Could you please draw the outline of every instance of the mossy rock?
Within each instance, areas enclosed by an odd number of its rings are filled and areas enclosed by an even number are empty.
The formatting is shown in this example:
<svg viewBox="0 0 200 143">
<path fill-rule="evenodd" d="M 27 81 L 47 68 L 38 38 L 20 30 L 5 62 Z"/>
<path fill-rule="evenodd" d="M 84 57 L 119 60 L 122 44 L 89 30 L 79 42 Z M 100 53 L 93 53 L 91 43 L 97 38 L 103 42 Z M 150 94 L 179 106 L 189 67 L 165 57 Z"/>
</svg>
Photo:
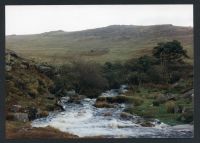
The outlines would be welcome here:
<svg viewBox="0 0 200 143">
<path fill-rule="evenodd" d="M 98 101 L 93 105 L 97 108 L 114 108 L 115 107 L 114 104 L 109 103 L 104 101 Z"/>
<path fill-rule="evenodd" d="M 143 103 L 143 99 L 141 97 L 137 96 L 117 96 L 113 97 L 99 97 L 98 96 L 97 101 L 104 101 L 110 103 L 132 103 L 136 106 L 138 106 L 142 104 Z"/>
<path fill-rule="evenodd" d="M 49 113 L 48 111 L 42 111 L 36 115 L 40 118 L 45 117 L 46 117 L 50 114 Z"/>
<path fill-rule="evenodd" d="M 122 112 L 120 115 L 121 118 L 124 119 L 128 120 L 133 118 L 133 115 L 129 113 L 125 112 Z"/>
<path fill-rule="evenodd" d="M 144 127 L 154 127 L 155 125 L 148 121 L 145 121 L 140 124 L 140 125 Z"/>
</svg>

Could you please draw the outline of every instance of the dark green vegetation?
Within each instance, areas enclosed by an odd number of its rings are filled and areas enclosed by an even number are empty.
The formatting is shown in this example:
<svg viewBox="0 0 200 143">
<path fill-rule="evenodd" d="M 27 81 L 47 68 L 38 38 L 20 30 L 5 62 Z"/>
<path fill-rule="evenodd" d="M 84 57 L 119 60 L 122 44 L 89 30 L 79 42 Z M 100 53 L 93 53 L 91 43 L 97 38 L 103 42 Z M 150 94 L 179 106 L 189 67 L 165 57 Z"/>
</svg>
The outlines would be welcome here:
<svg viewBox="0 0 200 143">
<path fill-rule="evenodd" d="M 55 86 L 53 90 L 53 94 L 54 92 L 57 96 L 56 92 L 60 90 L 62 91 L 66 89 L 69 90 L 75 90 L 76 93 L 86 95 L 89 97 L 93 97 L 98 96 L 101 92 L 105 90 L 108 85 L 107 84 L 107 80 L 103 77 L 102 72 L 101 66 L 98 64 L 89 62 L 79 61 L 75 61 L 69 64 L 63 65 L 58 68 L 58 72 L 59 76 L 55 77 L 53 77 L 53 79 L 55 82 Z"/>
<path fill-rule="evenodd" d="M 122 64 L 118 62 L 113 63 L 107 62 L 105 64 L 101 65 L 97 63 L 91 62 L 78 61 L 72 62 L 59 67 L 57 73 L 58 71 L 59 76 L 54 77 L 53 80 L 56 81 L 56 85 L 55 90 L 64 90 L 63 88 L 70 90 L 74 89 L 78 94 L 83 94 L 90 97 L 97 97 L 103 91 L 107 89 L 115 88 L 119 88 L 120 84 L 128 83 L 130 87 L 139 86 L 139 87 L 146 83 L 166 85 L 175 83 L 181 79 L 185 79 L 192 78 L 193 74 L 193 69 L 192 65 L 185 63 L 183 58 L 188 57 L 185 51 L 182 46 L 179 42 L 174 40 L 175 41 L 164 43 L 161 45 L 159 44 L 154 48 L 152 56 L 145 55 L 137 59 L 131 59 L 126 61 Z M 166 49 L 159 54 L 165 57 L 165 59 L 161 58 L 158 55 L 161 48 Z M 167 50 L 171 48 L 176 51 Z M 173 55 L 173 60 L 170 59 Z"/>
<path fill-rule="evenodd" d="M 64 89 L 70 90 L 74 89 L 77 94 L 83 94 L 91 98 L 98 97 L 96 102 L 94 106 L 101 108 L 114 108 L 116 103 L 124 103 L 132 105 L 124 111 L 148 118 L 157 118 L 164 122 L 170 124 L 191 123 L 193 120 L 192 88 L 193 90 L 193 66 L 184 61 L 188 58 L 187 52 L 178 41 L 174 40 L 166 43 L 158 43 L 158 45 L 153 48 L 152 55 L 146 55 L 125 61 L 123 63 L 117 62 L 112 63 L 108 62 L 102 65 L 93 62 L 76 61 L 66 65 L 61 66 L 58 72 L 60 74 L 59 78 L 55 78 L 54 81 L 58 81 L 55 91 Z M 129 87 L 129 92 L 124 95 L 113 97 L 99 97 L 100 93 L 107 89 L 118 88 L 124 83 L 128 83 Z M 190 93 L 186 94 L 189 90 Z"/>
<path fill-rule="evenodd" d="M 44 33 L 36 35 L 13 36 L 7 36 L 7 48 L 16 51 L 19 55 L 7 49 L 6 58 L 6 87 L 7 91 L 6 102 L 6 113 L 8 122 L 8 126 L 13 128 L 7 132 L 15 133 L 16 128 L 21 121 L 27 122 L 39 117 L 47 116 L 49 112 L 59 109 L 57 105 L 57 101 L 60 97 L 68 95 L 75 95 L 70 99 L 79 101 L 85 96 L 91 98 L 98 98 L 94 106 L 99 107 L 114 108 L 117 103 L 125 103 L 129 105 L 124 112 L 140 115 L 145 118 L 157 118 L 166 123 L 170 124 L 193 123 L 193 90 L 193 67 L 192 32 L 192 28 L 168 25 L 152 26 L 116 26 L 101 28 L 76 32 L 65 32 L 61 31 Z M 106 90 L 119 88 L 123 84 L 128 84 L 129 91 L 124 95 L 120 95 L 115 97 L 99 97 L 100 94 Z M 47 132 L 51 130 L 52 134 L 58 131 L 48 128 L 42 132 L 47 136 Z M 34 59 L 33 61 L 21 58 L 20 54 L 29 59 Z M 37 130 L 33 130 L 33 136 L 38 136 L 36 134 Z M 20 124 L 19 128 L 23 127 Z"/>
<path fill-rule="evenodd" d="M 175 39 L 181 42 L 184 48 L 188 51 L 188 55 L 193 58 L 192 42 L 193 44 L 193 28 L 189 27 L 184 27 L 169 25 L 142 26 L 126 25 L 113 25 L 106 27 L 74 32 L 55 31 L 32 35 L 11 35 L 6 37 L 6 48 L 13 50 L 25 57 L 36 60 L 38 62 L 45 61 L 56 65 L 61 64 L 68 62 L 73 59 L 83 59 L 86 61 L 94 61 L 98 62 L 103 63 L 108 61 L 113 62 L 117 60 L 122 61 L 127 60 L 131 58 L 138 58 L 145 54 L 151 54 L 152 49 L 157 43 L 171 41 Z M 193 60 L 188 59 L 189 63 Z"/>
</svg>

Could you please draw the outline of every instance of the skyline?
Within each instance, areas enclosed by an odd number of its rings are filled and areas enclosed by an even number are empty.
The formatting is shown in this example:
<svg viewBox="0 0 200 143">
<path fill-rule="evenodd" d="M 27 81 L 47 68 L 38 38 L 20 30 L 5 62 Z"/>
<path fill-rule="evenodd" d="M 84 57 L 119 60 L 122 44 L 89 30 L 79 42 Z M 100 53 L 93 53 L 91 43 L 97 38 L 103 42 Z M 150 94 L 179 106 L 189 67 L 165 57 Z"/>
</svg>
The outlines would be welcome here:
<svg viewBox="0 0 200 143">
<path fill-rule="evenodd" d="M 182 26 L 193 27 L 193 5 L 64 5 L 60 6 L 56 5 L 52 6 L 6 6 L 6 35 L 13 35 L 38 34 L 46 32 L 53 31 L 62 30 L 67 32 L 98 28 L 113 25 L 144 25 L 142 26 L 150 25 L 154 25 L 171 24 L 177 26 Z"/>
</svg>

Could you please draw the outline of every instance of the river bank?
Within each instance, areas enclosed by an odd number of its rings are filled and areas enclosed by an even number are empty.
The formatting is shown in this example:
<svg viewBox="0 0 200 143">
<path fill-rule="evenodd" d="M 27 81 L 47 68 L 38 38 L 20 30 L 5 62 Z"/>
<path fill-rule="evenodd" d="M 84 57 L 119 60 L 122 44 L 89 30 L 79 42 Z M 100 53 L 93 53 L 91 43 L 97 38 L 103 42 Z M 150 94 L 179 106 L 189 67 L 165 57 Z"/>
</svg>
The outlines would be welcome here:
<svg viewBox="0 0 200 143">
<path fill-rule="evenodd" d="M 77 138 L 78 136 L 68 133 L 59 131 L 59 130 L 52 127 L 38 128 L 34 128 L 32 127 L 30 122 L 11 121 L 10 121 L 6 121 L 6 139 L 40 139 L 62 139 Z"/>
<path fill-rule="evenodd" d="M 96 101 L 96 99 L 83 98 L 80 103 L 73 103 L 63 102 L 63 107 L 65 111 L 59 112 L 52 112 L 49 116 L 45 118 L 41 118 L 33 121 L 31 125 L 34 127 L 38 128 L 50 126 L 51 127 L 56 128 L 63 132 L 67 132 L 78 136 L 79 137 L 89 137 L 89 138 L 93 137 L 116 138 L 175 138 L 189 138 L 193 136 L 193 125 L 188 124 L 173 126 L 164 123 L 156 119 L 150 119 L 144 118 L 140 116 L 135 115 L 126 113 L 124 111 L 129 105 L 122 103 L 118 104 L 114 104 L 114 109 L 113 107 L 109 108 L 98 108 L 94 106 Z M 103 92 L 101 97 L 115 97 L 119 95 L 112 90 L 104 93 Z"/>
</svg>

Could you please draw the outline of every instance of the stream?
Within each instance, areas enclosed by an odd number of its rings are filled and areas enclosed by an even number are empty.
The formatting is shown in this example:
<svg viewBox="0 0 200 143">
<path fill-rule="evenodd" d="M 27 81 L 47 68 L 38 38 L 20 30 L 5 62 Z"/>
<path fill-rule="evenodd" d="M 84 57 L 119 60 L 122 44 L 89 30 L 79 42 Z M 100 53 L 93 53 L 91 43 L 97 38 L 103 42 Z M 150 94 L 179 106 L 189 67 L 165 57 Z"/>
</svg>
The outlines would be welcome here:
<svg viewBox="0 0 200 143">
<path fill-rule="evenodd" d="M 97 108 L 93 106 L 96 100 L 97 99 L 92 99 L 86 98 L 81 101 L 81 104 L 71 103 L 66 103 L 62 105 L 65 111 L 59 112 L 54 112 L 50 113 L 48 117 L 37 119 L 32 122 L 32 127 L 45 127 L 50 126 L 58 129 L 61 131 L 70 133 L 76 135 L 80 137 L 93 137 L 116 138 L 189 138 L 193 137 L 193 125 L 186 124 L 184 125 L 170 126 L 159 121 L 155 119 L 150 121 L 155 127 L 144 127 L 139 124 L 139 122 L 146 120 L 138 116 L 133 115 L 127 119 L 120 116 L 123 110 L 127 106 L 124 104 L 118 104 L 116 108 Z M 110 90 L 105 92 L 100 96 L 115 96 L 119 95 L 119 92 L 115 90 Z M 120 92 L 122 93 L 128 91 L 122 85 Z"/>
</svg>

